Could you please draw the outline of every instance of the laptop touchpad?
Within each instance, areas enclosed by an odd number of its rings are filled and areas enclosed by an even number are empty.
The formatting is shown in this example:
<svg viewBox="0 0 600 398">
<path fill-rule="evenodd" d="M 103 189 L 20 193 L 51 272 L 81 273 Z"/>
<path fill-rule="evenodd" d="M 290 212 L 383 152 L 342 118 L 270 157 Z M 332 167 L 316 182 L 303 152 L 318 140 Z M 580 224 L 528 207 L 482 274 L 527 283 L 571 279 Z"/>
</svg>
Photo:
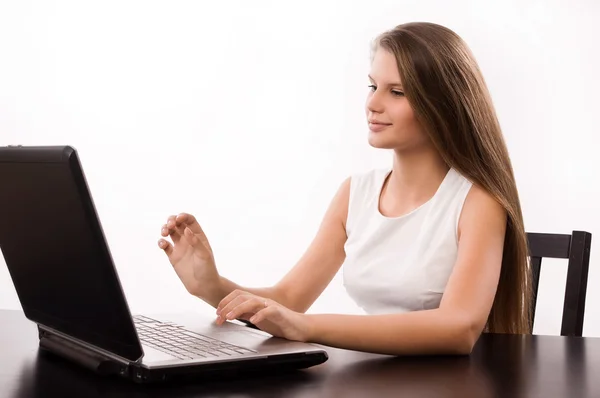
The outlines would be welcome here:
<svg viewBox="0 0 600 398">
<path fill-rule="evenodd" d="M 237 329 L 235 330 L 230 330 L 221 332 L 215 337 L 221 340 L 231 344 L 236 345 L 243 347 L 256 349 L 261 346 L 263 346 L 272 339 L 272 336 L 258 333 L 251 330 Z"/>
</svg>

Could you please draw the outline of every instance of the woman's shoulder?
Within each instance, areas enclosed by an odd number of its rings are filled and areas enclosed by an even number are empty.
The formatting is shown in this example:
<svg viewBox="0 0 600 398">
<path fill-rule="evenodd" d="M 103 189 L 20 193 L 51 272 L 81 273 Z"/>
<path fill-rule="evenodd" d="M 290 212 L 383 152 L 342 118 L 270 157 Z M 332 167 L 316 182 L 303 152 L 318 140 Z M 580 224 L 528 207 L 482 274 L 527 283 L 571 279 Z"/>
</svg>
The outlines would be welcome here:
<svg viewBox="0 0 600 398">
<path fill-rule="evenodd" d="M 386 177 L 391 170 L 383 168 L 371 168 L 373 169 L 364 170 L 353 173 L 348 179 L 348 188 L 350 200 L 351 202 L 360 201 L 369 201 L 373 196 L 378 194 Z"/>
</svg>

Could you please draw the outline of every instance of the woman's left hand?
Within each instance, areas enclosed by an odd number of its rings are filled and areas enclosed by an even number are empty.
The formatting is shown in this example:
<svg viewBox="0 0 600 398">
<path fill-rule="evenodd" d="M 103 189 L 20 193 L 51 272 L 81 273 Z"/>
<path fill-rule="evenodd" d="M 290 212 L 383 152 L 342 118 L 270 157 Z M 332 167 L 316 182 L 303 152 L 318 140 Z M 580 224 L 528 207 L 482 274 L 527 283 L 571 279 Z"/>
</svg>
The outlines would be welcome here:
<svg viewBox="0 0 600 398">
<path fill-rule="evenodd" d="M 260 297 L 244 291 L 236 290 L 224 298 L 217 307 L 217 324 L 222 325 L 226 320 L 241 319 L 249 321 L 255 325 L 260 329 L 274 336 L 292 340 L 306 342 L 309 338 L 309 324 L 306 314 L 295 312 L 272 300 Z"/>
</svg>

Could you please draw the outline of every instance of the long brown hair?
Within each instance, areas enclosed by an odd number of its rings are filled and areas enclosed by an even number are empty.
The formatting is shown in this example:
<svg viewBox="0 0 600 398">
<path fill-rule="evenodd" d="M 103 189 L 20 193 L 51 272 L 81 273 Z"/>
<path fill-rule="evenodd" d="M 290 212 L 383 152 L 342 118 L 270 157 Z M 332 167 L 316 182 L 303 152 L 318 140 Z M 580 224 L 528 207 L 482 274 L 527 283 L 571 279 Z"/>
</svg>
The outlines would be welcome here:
<svg viewBox="0 0 600 398">
<path fill-rule="evenodd" d="M 528 249 L 519 197 L 509 155 L 488 89 L 478 65 L 469 48 L 457 34 L 448 28 L 432 23 L 415 22 L 400 25 L 380 35 L 374 42 L 375 49 L 381 48 L 395 55 L 404 91 L 418 119 L 446 163 L 471 181 L 489 192 L 507 211 L 507 225 L 499 283 L 485 331 L 499 333 L 531 333 L 531 273 L 528 260 Z"/>
</svg>

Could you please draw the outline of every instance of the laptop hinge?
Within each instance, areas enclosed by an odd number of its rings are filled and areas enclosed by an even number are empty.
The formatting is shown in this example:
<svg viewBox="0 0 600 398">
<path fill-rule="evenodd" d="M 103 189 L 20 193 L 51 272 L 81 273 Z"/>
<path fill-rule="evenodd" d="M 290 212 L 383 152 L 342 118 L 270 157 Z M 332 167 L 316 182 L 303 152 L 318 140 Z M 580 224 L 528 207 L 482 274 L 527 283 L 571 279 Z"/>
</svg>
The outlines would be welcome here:
<svg viewBox="0 0 600 398">
<path fill-rule="evenodd" d="M 82 366 L 101 374 L 118 374 L 125 375 L 129 370 L 130 362 L 123 358 L 101 351 L 97 348 L 78 341 L 62 334 L 49 329 L 41 325 L 38 325 L 40 347 L 53 353 L 66 358 Z"/>
</svg>

